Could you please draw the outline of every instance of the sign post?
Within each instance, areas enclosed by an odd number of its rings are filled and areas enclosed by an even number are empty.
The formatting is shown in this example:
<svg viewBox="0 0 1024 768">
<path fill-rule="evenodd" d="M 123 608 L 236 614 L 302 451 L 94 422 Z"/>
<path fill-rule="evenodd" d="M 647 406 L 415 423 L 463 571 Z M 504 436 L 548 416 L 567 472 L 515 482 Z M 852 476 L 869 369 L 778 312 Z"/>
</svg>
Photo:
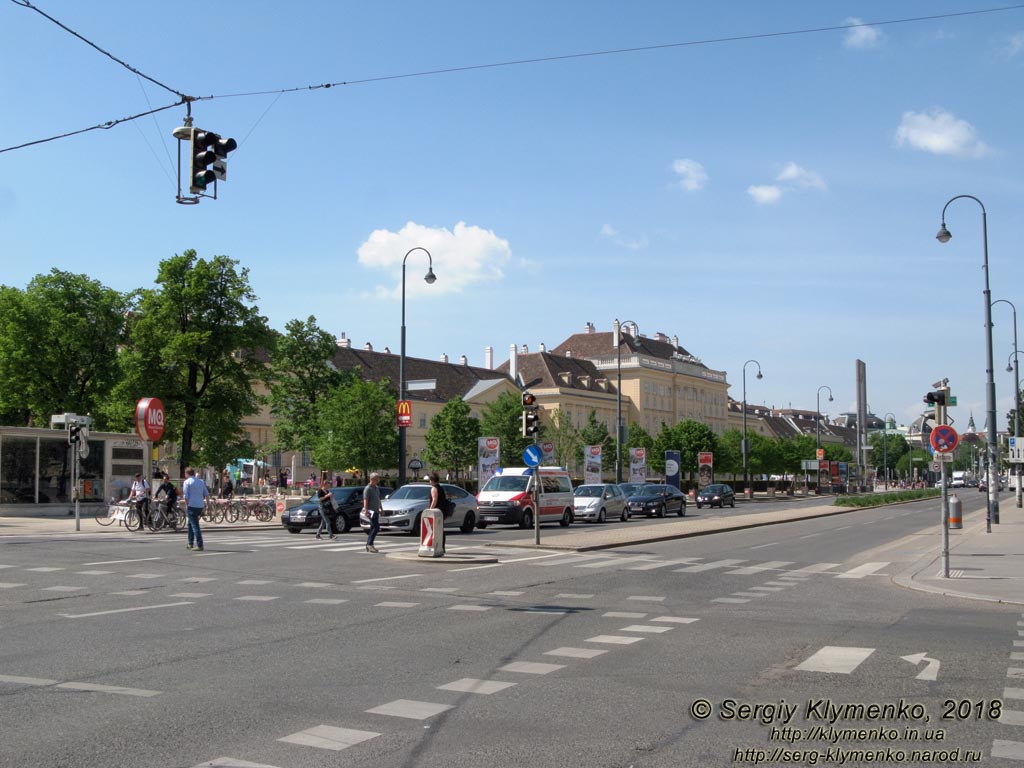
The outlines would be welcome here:
<svg viewBox="0 0 1024 768">
<path fill-rule="evenodd" d="M 952 427 L 946 424 L 946 410 L 945 405 L 936 403 L 936 415 L 938 424 L 931 432 L 929 440 L 935 456 L 941 463 L 942 553 L 943 561 L 943 578 L 949 578 L 949 502 L 947 478 L 948 471 L 947 467 L 948 463 L 947 457 L 951 456 L 959 441 L 959 435 Z"/>
<path fill-rule="evenodd" d="M 542 460 L 543 454 L 539 446 L 535 444 L 527 446 L 522 455 L 525 464 L 534 469 L 533 475 L 535 504 L 534 517 L 535 546 L 540 546 L 540 519 L 542 500 L 542 479 L 537 469 Z"/>
</svg>

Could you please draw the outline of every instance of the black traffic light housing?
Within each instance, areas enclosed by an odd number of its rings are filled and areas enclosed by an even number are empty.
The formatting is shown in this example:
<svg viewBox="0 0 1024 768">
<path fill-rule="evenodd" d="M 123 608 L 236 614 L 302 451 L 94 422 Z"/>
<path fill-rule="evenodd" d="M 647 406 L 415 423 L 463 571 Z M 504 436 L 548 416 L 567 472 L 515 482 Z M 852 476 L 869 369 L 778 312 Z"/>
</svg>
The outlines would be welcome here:
<svg viewBox="0 0 1024 768">
<path fill-rule="evenodd" d="M 929 405 L 947 406 L 947 394 L 945 390 L 934 391 L 929 392 L 924 396 L 923 401 Z"/>
<path fill-rule="evenodd" d="M 522 420 L 522 437 L 531 437 L 535 435 L 539 432 L 539 407 L 537 404 L 536 397 L 532 393 L 524 391 L 522 394 L 522 403 L 523 407 Z"/>
<path fill-rule="evenodd" d="M 189 184 L 190 192 L 196 194 L 204 192 L 209 184 L 217 179 L 226 179 L 226 159 L 229 153 L 237 148 L 237 142 L 231 138 L 223 138 L 212 132 L 194 128 L 191 131 L 190 154 L 190 169 Z"/>
<path fill-rule="evenodd" d="M 80 439 L 81 426 L 77 425 L 72 425 L 69 429 L 69 434 L 68 438 L 69 444 L 73 445 L 78 443 Z"/>
</svg>

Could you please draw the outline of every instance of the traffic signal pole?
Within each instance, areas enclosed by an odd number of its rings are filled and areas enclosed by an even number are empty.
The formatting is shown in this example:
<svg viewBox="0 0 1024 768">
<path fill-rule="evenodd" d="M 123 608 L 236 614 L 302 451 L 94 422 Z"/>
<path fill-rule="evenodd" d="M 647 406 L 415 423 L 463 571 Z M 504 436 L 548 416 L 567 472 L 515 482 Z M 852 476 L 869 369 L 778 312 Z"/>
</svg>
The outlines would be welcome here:
<svg viewBox="0 0 1024 768">
<path fill-rule="evenodd" d="M 949 578 L 950 567 L 949 562 L 949 500 L 947 478 L 948 468 L 948 462 L 941 460 L 941 521 L 942 531 L 941 535 L 943 574 L 943 578 Z M 949 399 L 949 387 L 945 386 L 939 390 L 942 394 L 941 401 L 936 403 L 936 422 L 943 425 L 947 424 L 946 404 Z"/>
</svg>

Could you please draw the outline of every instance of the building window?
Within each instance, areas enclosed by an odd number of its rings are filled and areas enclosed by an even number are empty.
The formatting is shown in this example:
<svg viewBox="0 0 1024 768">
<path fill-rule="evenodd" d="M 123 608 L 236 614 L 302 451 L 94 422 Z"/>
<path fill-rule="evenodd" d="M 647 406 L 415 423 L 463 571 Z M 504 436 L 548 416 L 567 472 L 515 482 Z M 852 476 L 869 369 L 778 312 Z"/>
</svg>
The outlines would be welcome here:
<svg viewBox="0 0 1024 768">
<path fill-rule="evenodd" d="M 311 466 L 311 458 L 309 450 L 303 450 L 301 453 L 301 466 L 306 467 Z"/>
<path fill-rule="evenodd" d="M 426 429 L 427 425 L 427 418 L 425 414 L 420 414 L 419 421 L 419 427 L 422 429 Z"/>
</svg>

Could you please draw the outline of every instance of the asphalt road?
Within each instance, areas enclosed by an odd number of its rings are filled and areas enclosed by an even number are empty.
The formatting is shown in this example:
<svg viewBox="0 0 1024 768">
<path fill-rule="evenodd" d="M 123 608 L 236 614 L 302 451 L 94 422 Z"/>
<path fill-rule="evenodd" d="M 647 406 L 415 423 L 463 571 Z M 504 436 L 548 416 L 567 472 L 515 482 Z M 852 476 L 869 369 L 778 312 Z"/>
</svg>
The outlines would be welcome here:
<svg viewBox="0 0 1024 768">
<path fill-rule="evenodd" d="M 962 762 L 976 750 L 976 765 L 1012 765 L 1024 759 L 1005 745 L 1024 741 L 1024 724 L 993 720 L 1006 691 L 1024 688 L 1020 657 L 1024 625 L 1020 610 L 902 590 L 889 580 L 938 541 L 936 501 L 693 538 L 577 554 L 503 547 L 501 528 L 449 538 L 450 548 L 488 549 L 500 562 L 486 565 L 407 562 L 364 553 L 359 533 L 327 543 L 277 530 L 211 534 L 204 554 L 185 552 L 181 536 L 17 537 L 0 543 L 0 734 L 0 766 L 39 767 L 350 766 L 691 766 L 838 764 L 843 749 L 847 764 Z M 385 552 L 415 547 L 411 537 L 383 536 L 377 540 Z M 983 503 L 967 495 L 965 513 Z M 931 750 L 960 750 L 940 760 Z"/>
</svg>

